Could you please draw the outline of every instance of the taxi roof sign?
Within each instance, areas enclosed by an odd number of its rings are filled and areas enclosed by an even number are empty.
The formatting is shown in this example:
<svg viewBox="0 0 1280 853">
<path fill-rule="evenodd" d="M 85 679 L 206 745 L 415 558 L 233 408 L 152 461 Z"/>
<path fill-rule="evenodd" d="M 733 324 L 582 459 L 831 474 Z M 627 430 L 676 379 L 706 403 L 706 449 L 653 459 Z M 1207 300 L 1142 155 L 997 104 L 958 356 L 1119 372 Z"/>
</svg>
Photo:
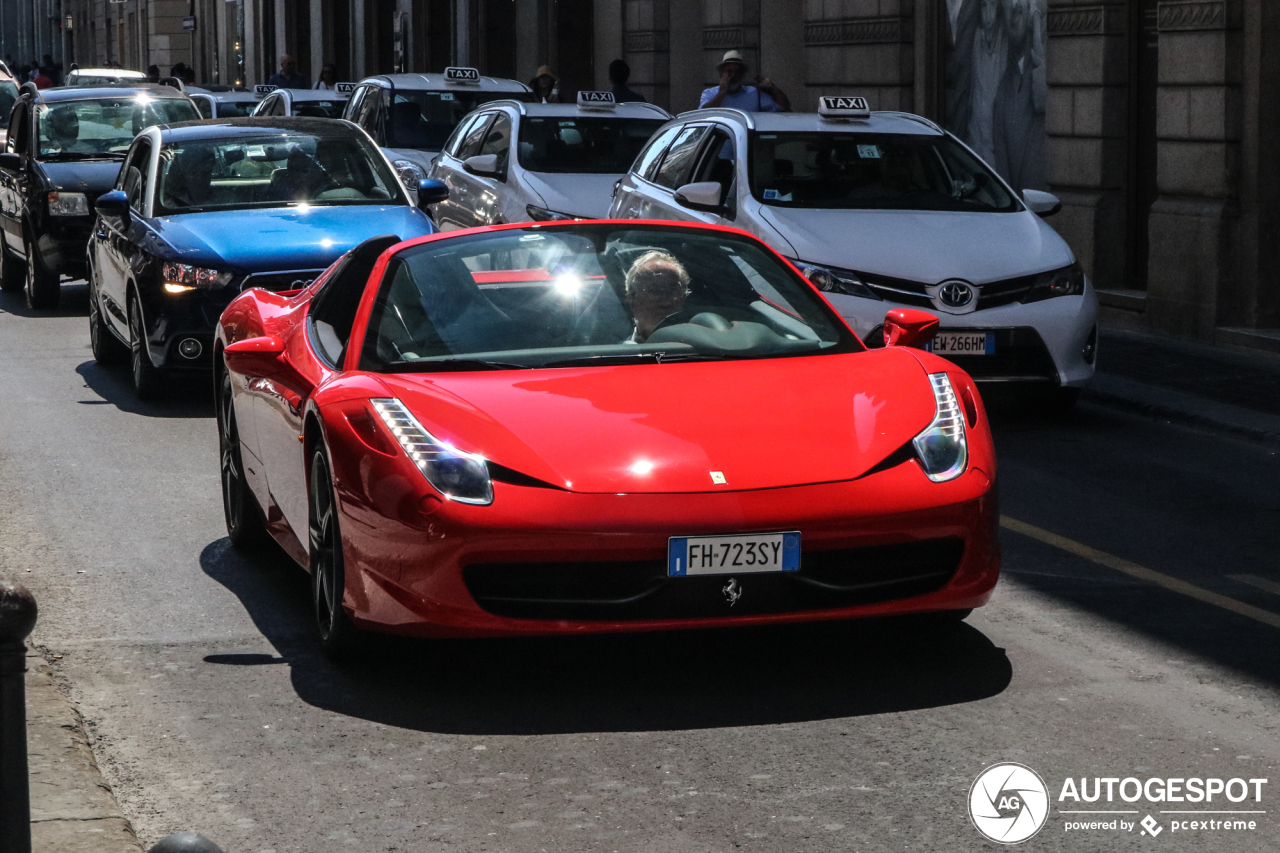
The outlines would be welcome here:
<svg viewBox="0 0 1280 853">
<path fill-rule="evenodd" d="M 616 108 L 617 104 L 615 97 L 611 91 L 579 91 L 577 98 L 577 104 L 579 108 L 611 110 Z"/>
<path fill-rule="evenodd" d="M 334 84 L 334 91 L 340 94 L 346 94 L 350 95 L 354 90 L 357 85 L 353 82 L 338 82 Z"/>
<path fill-rule="evenodd" d="M 476 84 L 480 83 L 480 74 L 477 68 L 463 67 L 446 67 L 444 70 L 445 81 L 453 83 Z"/>
<path fill-rule="evenodd" d="M 253 90 L 255 95 L 264 96 L 278 89 L 278 86 L 269 84 L 256 84 Z"/>
<path fill-rule="evenodd" d="M 818 113 L 823 118 L 840 120 L 859 119 L 866 119 L 870 117 L 870 110 L 866 98 L 858 96 L 820 96 Z"/>
</svg>

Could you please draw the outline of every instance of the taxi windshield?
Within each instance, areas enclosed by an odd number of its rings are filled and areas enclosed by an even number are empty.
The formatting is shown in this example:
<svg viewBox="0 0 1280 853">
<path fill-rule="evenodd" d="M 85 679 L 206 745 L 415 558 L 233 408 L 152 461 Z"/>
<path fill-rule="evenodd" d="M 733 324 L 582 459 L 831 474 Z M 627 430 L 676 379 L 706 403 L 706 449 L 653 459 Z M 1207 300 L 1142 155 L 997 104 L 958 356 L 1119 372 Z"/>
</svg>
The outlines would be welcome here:
<svg viewBox="0 0 1280 853">
<path fill-rule="evenodd" d="M 383 90 L 384 104 L 388 106 L 385 122 L 388 147 L 432 151 L 440 151 L 451 134 L 462 118 L 479 106 L 494 100 L 508 100 L 529 101 L 531 96 L 527 93 L 515 92 L 450 91 L 417 91 L 396 89 L 393 96 L 389 90 Z"/>
<path fill-rule="evenodd" d="M 326 100 L 295 100 L 292 105 L 292 115 L 304 117 L 327 118 L 336 119 L 341 117 L 346 104 L 346 99 L 330 99 Z"/>
<path fill-rule="evenodd" d="M 40 105 L 36 113 L 41 159 L 87 159 L 108 156 L 123 157 L 134 137 L 144 129 L 153 125 L 198 120 L 201 116 L 192 102 L 184 98 L 158 99 L 137 95 L 130 97 L 69 101 Z"/>
<path fill-rule="evenodd" d="M 625 173 L 654 132 L 665 122 L 661 119 L 645 119 L 618 117 L 577 117 L 569 116 L 526 117 L 521 124 L 519 138 L 519 164 L 528 171 L 550 173 Z"/>
<path fill-rule="evenodd" d="M 753 132 L 751 136 L 751 189 L 755 198 L 765 204 L 802 208 L 1006 212 L 1019 210 L 1016 200 L 980 160 L 948 137 L 905 134 L 862 134 L 827 132 Z"/>
<path fill-rule="evenodd" d="M 354 136 L 278 135 L 203 139 L 166 144 L 161 153 L 155 208 L 158 216 L 200 211 L 272 207 L 301 204 L 384 204 L 401 202 L 399 186 L 384 160 L 366 139 Z"/>
<path fill-rule="evenodd" d="M 380 286 L 365 335 L 360 370 L 391 372 L 540 368 L 788 357 L 859 351 L 863 347 L 798 274 L 750 237 L 670 226 L 620 227 L 616 224 L 575 223 L 559 226 L 533 226 L 432 242 L 404 250 L 391 259 Z"/>
</svg>

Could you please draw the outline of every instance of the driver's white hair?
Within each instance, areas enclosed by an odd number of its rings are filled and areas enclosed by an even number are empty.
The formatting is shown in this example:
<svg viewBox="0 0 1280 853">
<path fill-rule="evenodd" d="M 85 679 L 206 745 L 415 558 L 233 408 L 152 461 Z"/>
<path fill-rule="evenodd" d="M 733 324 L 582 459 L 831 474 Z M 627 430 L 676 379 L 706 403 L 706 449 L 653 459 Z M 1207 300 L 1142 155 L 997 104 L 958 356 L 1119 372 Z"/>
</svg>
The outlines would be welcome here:
<svg viewBox="0 0 1280 853">
<path fill-rule="evenodd" d="M 664 250 L 653 249 L 646 252 L 636 259 L 627 272 L 625 280 L 625 288 L 628 295 L 636 290 L 636 280 L 642 276 L 649 275 L 664 267 L 673 271 L 687 296 L 689 292 L 690 277 L 684 267 L 674 255 Z"/>
</svg>

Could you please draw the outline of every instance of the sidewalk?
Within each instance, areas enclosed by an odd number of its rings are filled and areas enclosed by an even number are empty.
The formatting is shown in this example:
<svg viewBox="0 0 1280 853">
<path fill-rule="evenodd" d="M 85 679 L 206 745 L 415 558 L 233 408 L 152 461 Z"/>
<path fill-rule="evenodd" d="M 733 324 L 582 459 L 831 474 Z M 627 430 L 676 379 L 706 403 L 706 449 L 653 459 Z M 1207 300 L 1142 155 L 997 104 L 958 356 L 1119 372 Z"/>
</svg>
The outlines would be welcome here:
<svg viewBox="0 0 1280 853">
<path fill-rule="evenodd" d="M 1261 350 L 1244 351 L 1200 344 L 1181 342 L 1139 333 L 1104 328 L 1100 330 L 1097 375 L 1081 399 L 1224 430 L 1251 439 L 1280 444 L 1280 356 Z"/>
</svg>

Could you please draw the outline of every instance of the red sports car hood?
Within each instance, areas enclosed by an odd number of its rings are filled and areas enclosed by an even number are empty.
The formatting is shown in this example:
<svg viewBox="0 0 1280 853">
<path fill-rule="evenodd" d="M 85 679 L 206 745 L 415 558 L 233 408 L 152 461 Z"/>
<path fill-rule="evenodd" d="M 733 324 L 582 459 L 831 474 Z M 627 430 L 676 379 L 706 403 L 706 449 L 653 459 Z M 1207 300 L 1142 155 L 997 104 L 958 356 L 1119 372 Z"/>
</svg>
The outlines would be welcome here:
<svg viewBox="0 0 1280 853">
<path fill-rule="evenodd" d="M 905 349 L 885 349 L 856 354 L 737 362 L 684 363 L 590 368 L 383 376 L 387 385 L 435 436 L 515 471 L 578 493 L 678 493 L 772 488 L 851 479 L 863 474 L 927 427 L 936 409 L 929 381 L 919 362 Z M 723 474 L 724 485 L 715 485 L 713 471 Z"/>
</svg>

